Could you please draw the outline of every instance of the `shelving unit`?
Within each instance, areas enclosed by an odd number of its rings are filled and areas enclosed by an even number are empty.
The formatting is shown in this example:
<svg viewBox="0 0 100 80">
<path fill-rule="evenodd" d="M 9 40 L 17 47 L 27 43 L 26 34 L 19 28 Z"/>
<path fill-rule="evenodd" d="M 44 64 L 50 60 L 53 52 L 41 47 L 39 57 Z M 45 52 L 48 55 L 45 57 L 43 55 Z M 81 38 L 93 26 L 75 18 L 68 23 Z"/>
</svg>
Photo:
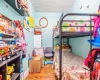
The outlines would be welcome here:
<svg viewBox="0 0 100 80">
<path fill-rule="evenodd" d="M 14 60 L 20 56 L 20 54 L 17 55 L 11 58 L 4 61 L 1 62 L 3 63 L 0 63 L 0 67 L 4 66 L 5 65 Z"/>
<path fill-rule="evenodd" d="M 12 28 L 12 32 L 9 33 L 8 28 L 9 27 L 5 28 L 5 26 L 3 31 L 1 28 L 0 36 L 1 40 L 0 38 L 0 46 L 1 50 L 0 57 L 0 75 L 2 75 L 2 80 L 7 80 L 7 74 L 8 76 L 7 71 L 9 65 L 9 67 L 12 66 L 11 68 L 14 68 L 14 72 L 8 75 L 11 77 L 11 80 L 20 80 L 20 68 L 21 64 L 20 63 L 21 53 L 21 49 L 16 47 L 16 48 L 12 46 L 14 45 L 15 46 L 18 44 L 14 43 L 11 42 L 16 41 L 15 35 L 16 36 L 18 35 L 13 34 L 13 30 Z M 8 20 L 10 22 L 8 23 L 9 25 L 11 21 L 12 22 L 10 19 L 4 16 L 3 17 L 4 20 Z M 2 51 L 2 50 L 4 50 L 3 54 Z M 5 59 L 6 60 L 3 59 L 4 57 Z M 14 66 L 11 65 L 15 64 L 14 65 Z M 1 25 L 3 26 L 2 23 Z"/>
<path fill-rule="evenodd" d="M 18 54 L 16 55 L 11 58 L 6 60 L 1 63 L 0 64 L 0 73 L 2 73 L 3 77 L 3 79 L 1 80 L 6 80 L 7 78 L 7 66 L 13 64 L 15 64 L 15 66 L 14 70 L 15 68 L 14 73 L 11 77 L 11 80 L 20 80 L 20 54 Z"/>
<path fill-rule="evenodd" d="M 15 64 L 14 69 L 14 74 L 11 75 L 11 80 L 20 80 L 20 55 L 21 57 L 20 52 L 22 50 L 18 49 L 14 51 L 13 52 L 13 53 L 10 58 L 5 59 L 7 60 L 1 61 L 0 66 L 0 73 L 2 74 L 3 78 L 2 80 L 7 80 L 7 66 L 12 66 L 10 65 Z M 15 35 L 11 34 L 2 33 L 3 37 L 2 35 L 3 39 L 1 40 L 5 39 L 5 41 L 10 40 L 13 38 L 14 40 L 14 36 Z M 9 56 L 9 55 L 8 54 L 8 56 Z M 6 57 L 7 57 L 7 56 L 6 55 Z"/>
</svg>

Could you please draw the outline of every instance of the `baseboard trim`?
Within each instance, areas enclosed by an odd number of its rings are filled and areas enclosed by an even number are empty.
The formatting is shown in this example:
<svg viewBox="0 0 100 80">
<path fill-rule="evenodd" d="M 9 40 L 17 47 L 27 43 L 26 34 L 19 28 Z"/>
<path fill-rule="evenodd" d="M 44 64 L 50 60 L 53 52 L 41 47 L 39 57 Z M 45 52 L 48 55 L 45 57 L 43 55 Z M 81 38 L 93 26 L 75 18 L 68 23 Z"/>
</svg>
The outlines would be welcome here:
<svg viewBox="0 0 100 80">
<path fill-rule="evenodd" d="M 24 80 L 25 80 L 26 76 L 27 77 L 29 73 L 29 68 L 24 72 Z"/>
</svg>

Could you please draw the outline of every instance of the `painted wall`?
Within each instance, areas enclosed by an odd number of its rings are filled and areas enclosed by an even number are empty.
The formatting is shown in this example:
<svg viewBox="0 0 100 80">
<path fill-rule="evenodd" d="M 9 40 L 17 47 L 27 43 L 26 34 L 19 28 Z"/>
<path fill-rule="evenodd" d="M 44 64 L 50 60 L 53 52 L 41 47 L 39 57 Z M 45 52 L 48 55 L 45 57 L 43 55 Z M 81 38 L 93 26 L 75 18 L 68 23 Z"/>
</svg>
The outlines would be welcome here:
<svg viewBox="0 0 100 80">
<path fill-rule="evenodd" d="M 21 16 L 11 7 L 3 0 L 0 0 L 0 13 L 4 15 L 13 20 L 19 20 L 23 22 L 23 17 Z M 27 50 L 27 55 L 32 52 L 34 46 L 33 45 L 34 36 L 32 31 L 31 33 L 27 31 L 24 29 L 25 37 L 26 37 L 26 41 L 28 45 L 27 49 L 28 51 Z M 28 55 L 23 61 L 23 65 L 24 69 L 23 67 L 24 71 L 26 71 L 28 67 Z M 29 4 L 29 10 L 32 12 L 30 13 L 34 18 L 35 13 L 34 8 L 33 8 L 30 0 L 28 1 L 30 1 Z M 8 7 L 5 6 L 8 5 Z"/>
<path fill-rule="evenodd" d="M 99 4 L 100 0 L 91 0 L 93 1 L 89 0 L 76 0 L 71 10 L 70 11 L 70 12 L 75 13 L 97 13 L 98 12 L 98 8 L 100 4 L 100 2 Z M 82 38 L 78 38 L 70 39 L 70 43 L 72 47 L 73 53 L 74 53 L 81 56 L 85 58 L 87 55 L 90 49 L 89 50 L 90 47 L 89 46 L 90 44 L 86 41 L 90 38 L 89 37 L 86 37 Z M 82 4 L 82 9 L 80 9 L 80 8 Z M 89 5 L 89 8 L 86 7 Z"/>
<path fill-rule="evenodd" d="M 43 32 L 42 36 L 43 40 L 42 45 L 43 43 L 43 47 L 52 47 L 52 37 L 53 31 L 52 33 L 52 28 L 57 25 L 57 21 L 58 21 L 61 14 L 62 13 L 52 13 L 40 12 L 36 12 L 35 19 L 35 25 L 38 26 L 39 26 L 39 22 L 40 18 L 45 17 L 47 18 L 48 22 L 48 26 L 46 28 L 42 28 L 42 32 Z"/>
<path fill-rule="evenodd" d="M 62 13 L 47 13 L 37 12 L 35 18 L 36 16 L 36 25 L 39 26 L 39 19 L 42 17 L 46 17 L 48 19 L 49 23 L 47 28 L 42 29 L 43 33 L 43 47 L 52 46 L 52 27 L 55 26 L 57 21 L 58 21 L 61 14 Z M 94 1 L 88 0 L 89 1 L 85 0 L 84 1 L 82 0 L 75 0 L 75 2 L 71 9 L 70 10 L 71 13 L 97 13 L 100 0 L 92 0 Z M 74 53 L 81 56 L 85 58 L 87 55 L 90 49 L 89 45 L 91 45 L 86 41 L 90 38 L 89 37 L 86 37 L 82 38 L 74 38 L 70 39 L 70 43 L 72 47 L 73 53 Z M 59 43 L 59 39 L 55 39 L 55 44 L 58 43 Z M 89 8 L 86 7 L 89 5 Z M 81 5 L 82 7 L 80 10 Z"/>
<path fill-rule="evenodd" d="M 24 29 L 24 31 L 26 39 L 27 45 L 28 43 L 27 50 L 27 57 L 23 60 L 23 64 L 24 68 L 23 67 L 24 73 L 28 68 L 28 58 L 29 60 L 28 54 L 31 54 L 34 47 L 34 29 L 31 29 L 31 32 L 28 31 Z M 34 19 L 35 17 L 35 10 L 33 6 L 32 5 L 31 0 L 28 0 L 29 11 L 30 13 L 33 17 Z"/>
</svg>

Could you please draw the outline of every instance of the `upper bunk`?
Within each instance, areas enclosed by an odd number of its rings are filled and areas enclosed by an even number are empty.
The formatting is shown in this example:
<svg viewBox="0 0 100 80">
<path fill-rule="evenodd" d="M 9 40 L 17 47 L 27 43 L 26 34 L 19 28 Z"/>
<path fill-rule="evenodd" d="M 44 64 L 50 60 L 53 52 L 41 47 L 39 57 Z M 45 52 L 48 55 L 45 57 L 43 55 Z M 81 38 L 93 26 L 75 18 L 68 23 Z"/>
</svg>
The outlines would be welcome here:
<svg viewBox="0 0 100 80">
<path fill-rule="evenodd" d="M 62 37 L 72 38 L 77 37 L 89 36 L 93 34 L 94 21 L 93 18 L 98 16 L 99 18 L 100 16 L 99 14 L 91 14 L 83 13 L 85 14 L 79 13 L 69 13 L 64 15 L 62 14 L 61 16 L 56 27 L 54 28 L 53 29 L 53 38 L 58 38 L 60 34 L 61 38 Z"/>
</svg>

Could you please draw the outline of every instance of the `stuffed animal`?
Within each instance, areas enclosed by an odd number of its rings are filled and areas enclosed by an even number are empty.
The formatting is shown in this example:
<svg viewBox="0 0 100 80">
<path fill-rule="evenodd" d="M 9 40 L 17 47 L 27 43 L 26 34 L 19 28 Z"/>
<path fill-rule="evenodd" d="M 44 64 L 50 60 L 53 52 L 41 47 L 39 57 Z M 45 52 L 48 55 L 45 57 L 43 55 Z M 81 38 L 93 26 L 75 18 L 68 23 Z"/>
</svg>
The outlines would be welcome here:
<svg viewBox="0 0 100 80">
<path fill-rule="evenodd" d="M 9 75 L 7 75 L 7 80 L 11 80 L 11 76 Z"/>
<path fill-rule="evenodd" d="M 14 63 L 12 66 L 7 66 L 7 80 L 11 80 L 11 76 L 10 76 L 14 71 L 14 65 L 15 67 Z"/>
<path fill-rule="evenodd" d="M 9 75 L 13 73 L 14 71 L 14 65 L 15 67 L 14 63 L 12 66 L 7 66 L 7 74 Z"/>
</svg>

